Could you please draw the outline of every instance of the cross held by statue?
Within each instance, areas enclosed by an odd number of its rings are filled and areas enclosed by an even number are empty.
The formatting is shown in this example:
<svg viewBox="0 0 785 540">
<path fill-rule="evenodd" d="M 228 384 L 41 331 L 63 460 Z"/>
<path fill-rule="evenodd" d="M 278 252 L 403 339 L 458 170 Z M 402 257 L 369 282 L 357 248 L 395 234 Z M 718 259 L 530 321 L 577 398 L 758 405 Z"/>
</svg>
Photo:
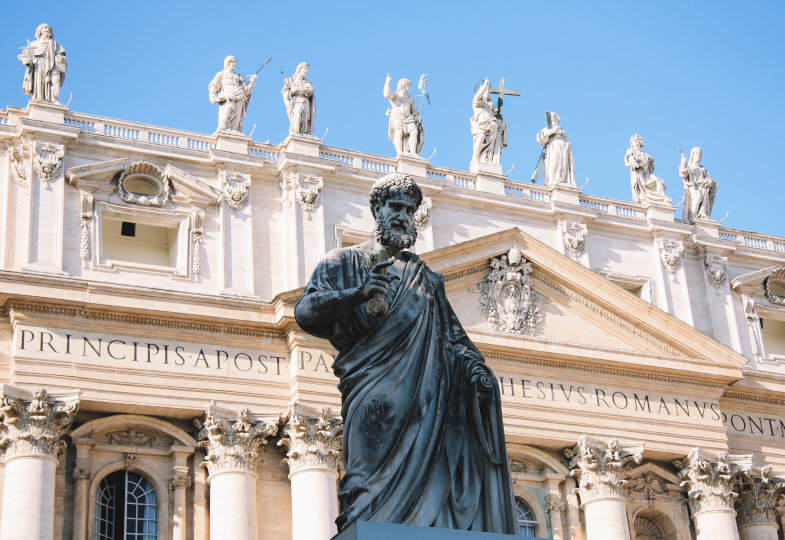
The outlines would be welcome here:
<svg viewBox="0 0 785 540">
<path fill-rule="evenodd" d="M 497 117 L 501 118 L 502 116 L 503 97 L 506 95 L 520 96 L 522 92 L 515 90 L 509 90 L 504 88 L 505 81 L 504 77 L 499 79 L 499 88 L 490 88 L 489 91 L 491 93 L 498 94 L 497 103 Z"/>
</svg>

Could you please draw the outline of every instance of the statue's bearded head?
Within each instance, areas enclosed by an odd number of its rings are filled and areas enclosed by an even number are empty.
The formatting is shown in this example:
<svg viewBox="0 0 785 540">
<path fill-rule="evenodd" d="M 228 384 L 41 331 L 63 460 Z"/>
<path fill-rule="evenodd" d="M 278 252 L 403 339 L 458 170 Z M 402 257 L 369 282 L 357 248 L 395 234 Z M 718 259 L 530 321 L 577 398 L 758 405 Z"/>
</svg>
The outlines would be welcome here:
<svg viewBox="0 0 785 540">
<path fill-rule="evenodd" d="M 53 39 L 53 32 L 50 26 L 46 23 L 42 23 L 36 28 L 35 35 L 36 39 Z"/>
<path fill-rule="evenodd" d="M 399 173 L 393 173 L 382 178 L 373 185 L 370 195 L 371 209 L 376 222 L 376 227 L 374 233 L 376 239 L 382 246 L 396 250 L 407 249 L 415 244 L 417 237 L 417 228 L 414 218 L 414 214 L 422 202 L 422 193 L 419 187 L 410 176 Z"/>
</svg>

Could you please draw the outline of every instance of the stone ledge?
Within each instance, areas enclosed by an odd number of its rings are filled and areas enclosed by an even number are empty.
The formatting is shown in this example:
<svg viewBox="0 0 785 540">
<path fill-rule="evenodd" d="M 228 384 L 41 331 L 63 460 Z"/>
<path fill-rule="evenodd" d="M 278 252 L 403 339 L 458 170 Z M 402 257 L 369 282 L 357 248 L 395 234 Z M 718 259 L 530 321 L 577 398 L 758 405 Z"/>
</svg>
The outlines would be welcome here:
<svg viewBox="0 0 785 540">
<path fill-rule="evenodd" d="M 512 537 L 527 538 L 514 535 L 499 534 L 428 527 L 423 527 L 388 523 L 361 521 L 357 521 L 343 531 L 332 538 L 332 540 L 399 540 L 403 538 L 411 540 L 508 540 Z"/>
</svg>

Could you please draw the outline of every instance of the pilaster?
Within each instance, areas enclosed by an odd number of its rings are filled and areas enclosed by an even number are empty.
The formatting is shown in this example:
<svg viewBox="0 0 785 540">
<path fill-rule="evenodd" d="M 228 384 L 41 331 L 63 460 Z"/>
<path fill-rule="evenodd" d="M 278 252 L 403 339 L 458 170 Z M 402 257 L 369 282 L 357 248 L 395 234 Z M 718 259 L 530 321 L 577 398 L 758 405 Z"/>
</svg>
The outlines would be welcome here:
<svg viewBox="0 0 785 540">
<path fill-rule="evenodd" d="M 318 411 L 299 405 L 294 405 L 282 430 L 282 435 L 278 445 L 287 449 L 285 462 L 289 465 L 292 497 L 292 540 L 330 540 L 337 532 L 335 521 L 338 515 L 337 483 L 343 431 L 343 423 L 341 417 L 333 415 L 330 408 L 324 407 Z"/>
<path fill-rule="evenodd" d="M 281 171 L 282 206 L 284 224 L 286 253 L 284 258 L 286 266 L 286 290 L 303 286 L 314 269 L 326 252 L 325 241 L 324 213 L 321 194 L 324 183 L 321 171 L 295 166 Z"/>
</svg>

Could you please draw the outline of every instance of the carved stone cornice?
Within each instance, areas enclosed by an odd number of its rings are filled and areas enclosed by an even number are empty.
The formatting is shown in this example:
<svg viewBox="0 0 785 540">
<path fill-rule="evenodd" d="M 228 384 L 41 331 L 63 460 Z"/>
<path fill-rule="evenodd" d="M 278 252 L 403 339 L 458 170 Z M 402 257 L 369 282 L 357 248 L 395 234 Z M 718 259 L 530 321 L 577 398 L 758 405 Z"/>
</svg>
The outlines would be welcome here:
<svg viewBox="0 0 785 540">
<path fill-rule="evenodd" d="M 282 436 L 277 445 L 287 448 L 286 458 L 282 462 L 289 464 L 290 474 L 294 474 L 303 470 L 312 469 L 326 469 L 337 471 L 341 453 L 343 430 L 343 420 L 338 416 L 332 415 L 332 410 L 327 407 L 322 408 L 316 415 L 309 415 L 305 410 L 295 407 L 291 412 L 282 430 Z"/>
<path fill-rule="evenodd" d="M 739 526 L 757 523 L 768 523 L 777 524 L 778 511 L 776 507 L 785 489 L 785 480 L 774 477 L 773 470 L 769 465 L 761 469 L 758 475 L 754 474 L 750 471 L 744 471 L 740 473 L 738 483 L 739 495 L 735 505 L 737 513 L 737 522 Z"/>
<path fill-rule="evenodd" d="M 79 405 L 78 392 L 60 399 L 49 395 L 45 388 L 31 392 L 3 385 L 2 390 L 0 410 L 0 449 L 4 450 L 5 459 L 30 456 L 55 458 L 59 452 L 66 444 L 62 439 L 68 432 Z"/>
<path fill-rule="evenodd" d="M 682 479 L 681 486 L 688 488 L 687 498 L 693 516 L 702 511 L 719 510 L 733 511 L 733 503 L 737 496 L 733 488 L 741 469 L 736 464 L 729 461 L 727 451 L 720 454 L 716 461 L 712 461 L 700 449 L 694 448 L 684 460 L 676 460 L 672 463 L 678 470 L 678 476 Z"/>
<path fill-rule="evenodd" d="M 584 505 L 598 499 L 617 498 L 624 498 L 625 491 L 628 481 L 629 469 L 632 463 L 639 464 L 642 459 L 642 446 L 638 451 L 628 452 L 620 447 L 618 440 L 612 438 L 604 449 L 597 441 L 582 435 L 575 447 L 565 449 L 564 454 L 570 461 L 570 475 L 577 478 L 581 504 Z"/>
<path fill-rule="evenodd" d="M 255 473 L 256 467 L 261 460 L 260 452 L 262 447 L 267 443 L 267 438 L 276 434 L 278 430 L 278 422 L 269 422 L 259 419 L 252 419 L 249 409 L 242 409 L 235 420 L 230 420 L 226 411 L 219 411 L 211 405 L 205 412 L 205 420 L 202 428 L 198 436 L 199 441 L 198 446 L 206 450 L 205 462 L 210 476 L 224 472 L 246 472 Z"/>
</svg>

